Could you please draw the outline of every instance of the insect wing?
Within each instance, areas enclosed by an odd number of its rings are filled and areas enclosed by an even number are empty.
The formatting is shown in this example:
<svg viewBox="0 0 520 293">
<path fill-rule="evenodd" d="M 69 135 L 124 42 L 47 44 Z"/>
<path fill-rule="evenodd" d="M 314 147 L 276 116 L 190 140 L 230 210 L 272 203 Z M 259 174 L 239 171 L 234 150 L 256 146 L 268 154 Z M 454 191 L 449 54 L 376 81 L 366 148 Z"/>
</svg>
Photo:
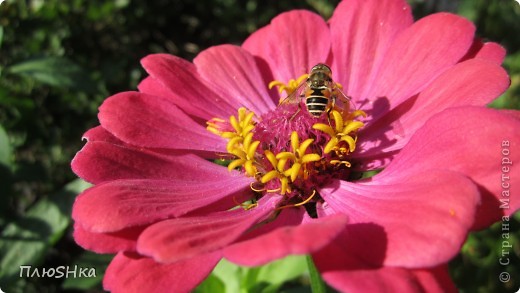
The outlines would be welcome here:
<svg viewBox="0 0 520 293">
<path fill-rule="evenodd" d="M 290 94 L 285 98 L 280 101 L 279 105 L 288 104 L 296 104 L 300 103 L 305 96 L 305 91 L 308 87 L 307 83 L 308 82 L 304 81 Z"/>
<path fill-rule="evenodd" d="M 343 112 L 356 110 L 356 108 L 352 101 L 350 97 L 349 97 L 342 91 L 338 88 L 337 87 L 334 89 L 335 107 L 339 109 Z"/>
</svg>

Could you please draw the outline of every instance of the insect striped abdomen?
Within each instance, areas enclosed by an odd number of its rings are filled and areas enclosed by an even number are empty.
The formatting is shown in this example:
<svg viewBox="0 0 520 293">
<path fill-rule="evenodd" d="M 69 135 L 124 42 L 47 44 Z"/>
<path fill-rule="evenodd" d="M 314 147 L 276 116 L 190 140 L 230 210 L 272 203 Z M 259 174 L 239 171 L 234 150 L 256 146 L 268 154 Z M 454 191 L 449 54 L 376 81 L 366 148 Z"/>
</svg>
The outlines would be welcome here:
<svg viewBox="0 0 520 293">
<path fill-rule="evenodd" d="M 305 103 L 308 111 L 312 116 L 317 117 L 321 115 L 326 109 L 329 102 L 329 97 L 326 95 L 330 92 L 321 88 L 316 88 L 312 89 L 306 99 Z"/>
</svg>

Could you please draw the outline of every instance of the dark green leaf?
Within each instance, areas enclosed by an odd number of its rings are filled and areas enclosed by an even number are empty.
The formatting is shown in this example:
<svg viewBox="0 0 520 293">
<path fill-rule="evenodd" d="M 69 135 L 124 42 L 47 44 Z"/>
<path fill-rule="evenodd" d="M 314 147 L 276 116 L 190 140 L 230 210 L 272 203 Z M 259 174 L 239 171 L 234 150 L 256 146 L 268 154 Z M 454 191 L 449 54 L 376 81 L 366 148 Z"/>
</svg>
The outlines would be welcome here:
<svg viewBox="0 0 520 293">
<path fill-rule="evenodd" d="M 1 47 L 3 40 L 4 30 L 2 26 L 0 26 L 0 47 Z"/>
<path fill-rule="evenodd" d="M 2 258 L 0 261 L 0 280 L 8 279 L 19 276 L 20 272 L 20 266 L 25 265 L 37 266 L 40 263 L 48 248 L 55 244 L 61 237 L 63 233 L 70 223 L 70 211 L 72 203 L 76 195 L 82 190 L 86 188 L 88 184 L 78 179 L 70 183 L 60 192 L 52 196 L 40 200 L 26 212 L 24 216 L 16 221 L 8 224 L 1 234 L 0 251 Z"/>
<path fill-rule="evenodd" d="M 50 85 L 63 88 L 71 88 L 94 92 L 95 90 L 95 85 L 88 75 L 80 66 L 68 59 L 63 57 L 42 57 L 24 61 L 6 68 L 9 73 L 30 77 L 40 82 Z"/>
</svg>

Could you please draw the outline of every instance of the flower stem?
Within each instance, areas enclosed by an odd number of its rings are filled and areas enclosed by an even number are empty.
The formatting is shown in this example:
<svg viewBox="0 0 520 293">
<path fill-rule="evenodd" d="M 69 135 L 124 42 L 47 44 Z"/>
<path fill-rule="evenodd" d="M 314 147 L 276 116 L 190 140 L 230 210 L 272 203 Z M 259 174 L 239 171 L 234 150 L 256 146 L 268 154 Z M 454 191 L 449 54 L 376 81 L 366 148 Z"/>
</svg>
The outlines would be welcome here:
<svg viewBox="0 0 520 293">
<path fill-rule="evenodd" d="M 326 288 L 322 278 L 321 277 L 310 255 L 307 255 L 306 258 L 310 277 L 311 285 L 311 289 L 313 293 L 324 293 L 326 292 Z"/>
</svg>

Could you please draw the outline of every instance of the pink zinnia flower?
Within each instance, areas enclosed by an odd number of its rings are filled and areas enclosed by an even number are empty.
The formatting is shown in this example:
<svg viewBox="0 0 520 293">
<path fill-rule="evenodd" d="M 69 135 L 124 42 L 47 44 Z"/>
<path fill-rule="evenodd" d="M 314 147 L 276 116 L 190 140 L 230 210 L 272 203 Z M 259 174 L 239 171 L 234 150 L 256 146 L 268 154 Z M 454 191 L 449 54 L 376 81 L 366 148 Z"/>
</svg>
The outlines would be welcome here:
<svg viewBox="0 0 520 293">
<path fill-rule="evenodd" d="M 99 109 L 100 126 L 86 132 L 87 143 L 71 163 L 77 175 L 96 185 L 79 196 L 74 204 L 75 240 L 84 248 L 101 253 L 117 253 L 104 276 L 105 289 L 123 292 L 188 292 L 203 280 L 222 257 L 241 265 L 261 265 L 290 254 L 311 254 L 324 279 L 337 290 L 372 292 L 384 290 L 401 292 L 454 290 L 444 265 L 458 252 L 469 230 L 483 228 L 518 209 L 520 201 L 509 200 L 520 182 L 511 176 L 506 189 L 500 176 L 506 166 L 510 175 L 514 166 L 503 164 L 502 148 L 518 149 L 520 124 L 517 111 L 504 112 L 483 107 L 509 87 L 509 77 L 500 65 L 506 52 L 498 45 L 474 40 L 474 26 L 463 18 L 447 13 L 433 14 L 414 23 L 407 3 L 400 0 L 374 1 L 351 0 L 340 3 L 329 22 L 308 11 L 293 11 L 279 15 L 270 24 L 251 35 L 241 47 L 229 45 L 216 46 L 201 52 L 192 63 L 173 56 L 156 53 L 141 60 L 149 76 L 140 83 L 138 92 L 125 92 L 109 97 Z M 304 100 L 300 105 L 277 102 L 286 96 L 268 88 L 269 82 L 295 80 L 319 62 L 331 66 L 333 87 L 341 87 L 351 100 L 315 118 L 307 111 Z M 373 177 L 360 179 L 364 171 L 385 169 Z M 231 159 L 228 169 L 210 161 L 216 159 Z M 519 153 L 508 153 L 509 161 L 520 161 Z M 294 91 L 294 82 L 285 88 Z"/>
</svg>

